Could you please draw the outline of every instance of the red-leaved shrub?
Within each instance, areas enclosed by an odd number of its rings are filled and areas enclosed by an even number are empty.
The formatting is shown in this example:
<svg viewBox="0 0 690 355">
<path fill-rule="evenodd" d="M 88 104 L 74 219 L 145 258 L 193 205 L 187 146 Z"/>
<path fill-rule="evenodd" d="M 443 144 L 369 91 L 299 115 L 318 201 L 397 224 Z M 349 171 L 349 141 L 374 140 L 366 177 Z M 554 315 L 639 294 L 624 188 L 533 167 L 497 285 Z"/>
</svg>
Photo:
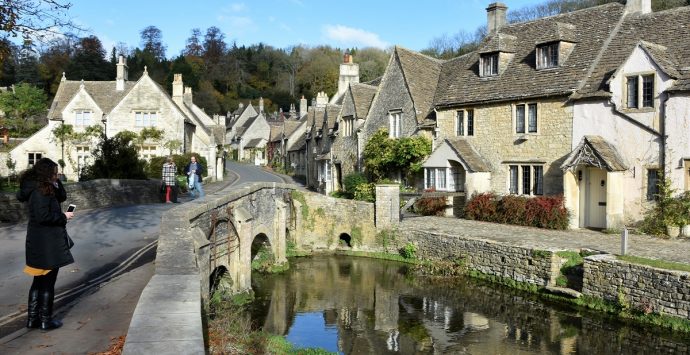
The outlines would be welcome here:
<svg viewBox="0 0 690 355">
<path fill-rule="evenodd" d="M 415 212 L 425 216 L 432 215 L 440 216 L 444 215 L 445 211 L 447 207 L 447 202 L 445 197 L 424 197 L 417 200 L 414 204 L 414 208 Z"/>
<path fill-rule="evenodd" d="M 467 219 L 511 224 L 551 229 L 568 229 L 569 212 L 564 206 L 563 195 L 551 196 L 528 197 L 511 195 L 503 196 L 498 196 L 492 193 L 474 194 L 465 206 L 464 212 Z"/>
</svg>

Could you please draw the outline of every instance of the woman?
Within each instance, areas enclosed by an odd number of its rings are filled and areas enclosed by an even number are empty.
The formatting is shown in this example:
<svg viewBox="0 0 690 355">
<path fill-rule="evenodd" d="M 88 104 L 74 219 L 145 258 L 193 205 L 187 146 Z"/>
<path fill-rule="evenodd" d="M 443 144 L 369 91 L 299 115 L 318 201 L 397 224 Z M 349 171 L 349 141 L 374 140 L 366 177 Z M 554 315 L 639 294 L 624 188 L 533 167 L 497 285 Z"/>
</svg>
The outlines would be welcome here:
<svg viewBox="0 0 690 355">
<path fill-rule="evenodd" d="M 23 271 L 33 277 L 33 282 L 29 291 L 27 328 L 39 328 L 45 331 L 58 328 L 63 324 L 59 321 L 52 318 L 52 314 L 54 298 L 54 288 L 59 268 L 75 262 L 69 250 L 72 244 L 65 227 L 67 220 L 74 218 L 72 212 L 62 212 L 60 204 L 66 200 L 66 192 L 58 179 L 58 171 L 57 164 L 48 158 L 42 158 L 31 168 L 23 172 L 20 178 L 20 190 L 17 194 L 17 200 L 28 203 L 29 215 L 26 240 L 26 266 Z"/>
<path fill-rule="evenodd" d="M 177 169 L 173 157 L 169 156 L 166 160 L 166 163 L 163 164 L 162 171 L 162 182 L 165 188 L 164 190 L 165 198 L 165 203 L 178 203 L 177 196 L 177 179 L 176 181 Z"/>
</svg>

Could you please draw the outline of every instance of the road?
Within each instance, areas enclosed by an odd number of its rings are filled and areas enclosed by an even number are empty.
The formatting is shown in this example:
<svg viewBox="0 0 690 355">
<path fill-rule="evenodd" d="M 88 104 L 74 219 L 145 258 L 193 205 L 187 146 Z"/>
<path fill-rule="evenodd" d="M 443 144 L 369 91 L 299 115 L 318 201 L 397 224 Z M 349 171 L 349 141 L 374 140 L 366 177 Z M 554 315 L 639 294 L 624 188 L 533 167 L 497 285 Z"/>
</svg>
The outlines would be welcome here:
<svg viewBox="0 0 690 355">
<path fill-rule="evenodd" d="M 106 281 L 113 274 L 118 274 L 131 267 L 135 256 L 137 265 L 152 261 L 155 256 L 155 245 L 160 229 L 160 221 L 163 213 L 176 205 L 172 204 L 150 204 L 148 205 L 136 205 L 77 211 L 75 218 L 68 223 L 67 230 L 75 243 L 72 252 L 76 262 L 60 269 L 56 285 L 56 303 L 58 307 L 84 290 L 86 286 Z M 27 293 L 32 279 L 22 272 L 25 262 L 24 248 L 26 228 L 25 222 L 0 228 L 0 275 L 0 338 L 21 328 L 25 314 Z M 280 176 L 268 172 L 255 166 L 227 161 L 226 167 L 229 171 L 224 182 L 215 182 L 205 186 L 206 192 L 211 193 L 227 186 L 259 181 L 274 182 L 285 182 Z M 181 202 L 189 201 L 189 197 L 183 196 Z"/>
</svg>

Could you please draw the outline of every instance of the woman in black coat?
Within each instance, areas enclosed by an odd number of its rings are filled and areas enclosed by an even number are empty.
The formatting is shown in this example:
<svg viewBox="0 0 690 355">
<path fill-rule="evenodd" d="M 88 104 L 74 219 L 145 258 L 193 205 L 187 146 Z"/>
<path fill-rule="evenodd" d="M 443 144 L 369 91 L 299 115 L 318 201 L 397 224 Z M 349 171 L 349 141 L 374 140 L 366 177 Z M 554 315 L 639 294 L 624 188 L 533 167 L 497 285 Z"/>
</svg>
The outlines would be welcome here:
<svg viewBox="0 0 690 355">
<path fill-rule="evenodd" d="M 34 276 L 29 294 L 27 327 L 48 330 L 58 328 L 63 324 L 59 321 L 52 319 L 52 313 L 54 297 L 54 287 L 59 268 L 74 262 L 70 249 L 72 244 L 65 227 L 67 221 L 73 217 L 73 212 L 62 212 L 60 203 L 66 201 L 66 191 L 57 178 L 57 164 L 48 158 L 42 158 L 32 168 L 23 172 L 20 178 L 20 190 L 17 194 L 17 200 L 28 203 L 29 214 L 26 241 L 26 266 L 24 270 L 27 274 Z"/>
</svg>

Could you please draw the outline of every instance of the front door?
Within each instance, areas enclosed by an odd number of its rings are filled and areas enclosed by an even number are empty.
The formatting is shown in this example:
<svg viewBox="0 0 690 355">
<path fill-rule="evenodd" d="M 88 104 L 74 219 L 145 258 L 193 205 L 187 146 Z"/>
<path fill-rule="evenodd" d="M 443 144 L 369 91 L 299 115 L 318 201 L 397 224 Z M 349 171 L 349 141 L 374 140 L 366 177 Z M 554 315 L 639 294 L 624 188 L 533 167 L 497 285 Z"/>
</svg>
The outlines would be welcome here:
<svg viewBox="0 0 690 355">
<path fill-rule="evenodd" d="M 587 227 L 598 228 L 606 228 L 606 210 L 607 172 L 604 170 L 596 168 L 589 168 L 588 171 L 587 192 L 588 196 L 587 201 Z"/>
</svg>

